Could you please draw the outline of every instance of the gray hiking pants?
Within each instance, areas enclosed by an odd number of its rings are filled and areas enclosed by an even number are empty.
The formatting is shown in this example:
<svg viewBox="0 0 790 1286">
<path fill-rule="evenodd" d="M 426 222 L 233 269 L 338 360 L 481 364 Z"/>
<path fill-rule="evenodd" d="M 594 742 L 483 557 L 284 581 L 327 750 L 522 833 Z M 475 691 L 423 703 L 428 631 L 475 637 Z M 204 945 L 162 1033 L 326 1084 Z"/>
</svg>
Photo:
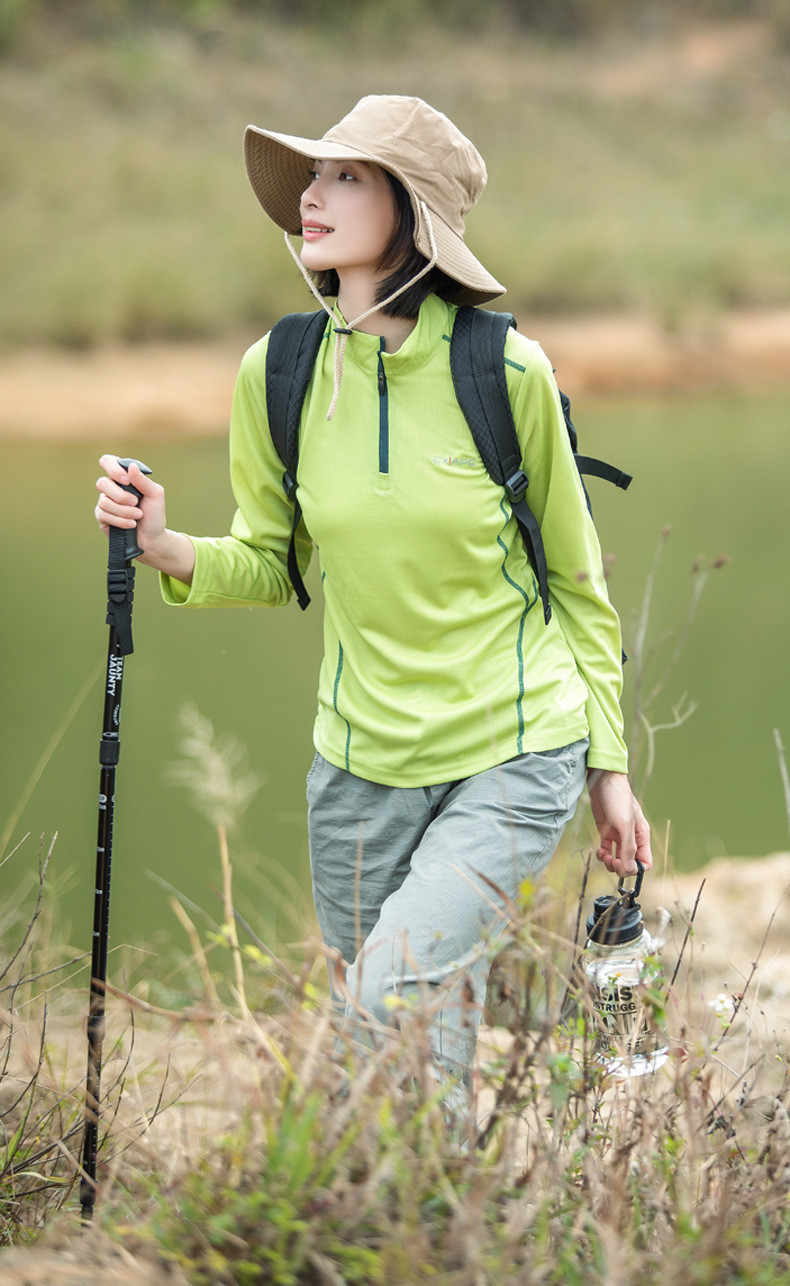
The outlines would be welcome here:
<svg viewBox="0 0 790 1286">
<path fill-rule="evenodd" d="M 524 880 L 535 881 L 549 861 L 575 808 L 585 781 L 587 739 L 556 750 L 526 754 L 466 779 L 423 788 L 394 788 L 363 780 L 316 756 L 307 778 L 308 820 L 314 899 L 321 932 L 330 957 L 340 955 L 347 966 L 336 965 L 333 993 L 349 1019 L 372 1043 L 403 1016 L 403 1002 L 429 1013 L 431 1054 L 438 1071 L 468 1083 L 491 960 L 489 947 L 505 927 L 506 917 L 502 895 L 514 901 Z"/>
</svg>

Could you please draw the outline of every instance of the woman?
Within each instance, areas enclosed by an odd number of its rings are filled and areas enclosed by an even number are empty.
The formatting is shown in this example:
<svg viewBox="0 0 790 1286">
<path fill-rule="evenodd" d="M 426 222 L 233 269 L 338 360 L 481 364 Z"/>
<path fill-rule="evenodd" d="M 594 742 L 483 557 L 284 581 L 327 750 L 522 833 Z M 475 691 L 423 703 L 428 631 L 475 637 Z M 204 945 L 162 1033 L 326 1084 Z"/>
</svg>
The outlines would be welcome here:
<svg viewBox="0 0 790 1286">
<path fill-rule="evenodd" d="M 303 236 L 299 265 L 329 318 L 304 405 L 300 431 L 298 560 L 303 570 L 317 548 L 325 598 L 324 644 L 315 733 L 316 756 L 308 778 L 308 817 L 314 896 L 335 993 L 370 1035 L 420 999 L 430 1001 L 431 1045 L 437 1069 L 468 1083 L 489 961 L 489 945 L 503 926 L 502 895 L 512 899 L 525 879 L 535 880 L 553 854 L 587 780 L 604 866 L 622 876 L 651 865 L 649 829 L 628 784 L 620 707 L 620 626 L 607 597 L 599 548 L 568 442 L 551 367 L 537 345 L 511 330 L 506 347 L 508 389 L 548 561 L 552 616 L 545 624 L 534 575 L 507 501 L 480 461 L 451 384 L 448 344 L 458 304 L 484 303 L 504 292 L 464 243 L 464 217 L 484 189 L 486 169 L 475 148 L 447 118 L 417 98 L 372 95 L 318 141 L 247 128 L 247 171 L 262 206 L 286 233 Z M 137 525 L 143 563 L 160 570 L 164 598 L 173 605 L 284 604 L 291 596 L 286 561 L 293 514 L 265 417 L 265 336 L 243 357 L 231 420 L 231 473 L 238 509 L 227 538 L 193 538 L 167 530 L 162 487 L 105 455 L 96 515 L 101 527 Z M 140 504 L 120 486 L 127 480 L 142 492 Z"/>
</svg>

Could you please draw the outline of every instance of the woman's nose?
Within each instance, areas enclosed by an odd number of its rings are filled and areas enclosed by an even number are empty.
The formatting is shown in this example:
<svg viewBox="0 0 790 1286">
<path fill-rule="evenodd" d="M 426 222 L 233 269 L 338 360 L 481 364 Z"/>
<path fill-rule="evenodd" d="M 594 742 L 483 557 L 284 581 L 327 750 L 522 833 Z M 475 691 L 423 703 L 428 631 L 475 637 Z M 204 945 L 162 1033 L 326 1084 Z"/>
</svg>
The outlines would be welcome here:
<svg viewBox="0 0 790 1286">
<path fill-rule="evenodd" d="M 315 206 L 320 204 L 320 200 L 319 177 L 313 178 L 304 191 L 301 198 L 301 204 L 306 207 Z"/>
</svg>

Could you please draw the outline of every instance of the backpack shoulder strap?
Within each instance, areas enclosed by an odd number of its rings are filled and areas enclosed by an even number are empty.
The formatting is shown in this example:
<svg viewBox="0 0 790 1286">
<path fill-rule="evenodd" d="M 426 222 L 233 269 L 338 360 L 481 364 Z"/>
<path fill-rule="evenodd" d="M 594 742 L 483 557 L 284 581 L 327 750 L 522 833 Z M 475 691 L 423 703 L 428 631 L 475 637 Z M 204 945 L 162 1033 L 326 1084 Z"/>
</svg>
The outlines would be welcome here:
<svg viewBox="0 0 790 1286">
<path fill-rule="evenodd" d="M 310 313 L 289 314 L 276 323 L 269 336 L 266 359 L 266 397 L 268 422 L 273 444 L 284 466 L 283 486 L 287 496 L 294 503 L 294 515 L 287 559 L 289 576 L 300 606 L 304 610 L 310 602 L 297 562 L 295 548 L 296 532 L 302 515 L 297 495 L 297 476 L 301 411 L 320 345 L 326 331 L 327 315 L 324 310 Z"/>
<path fill-rule="evenodd" d="M 270 333 L 266 358 L 266 399 L 269 426 L 275 449 L 295 482 L 298 459 L 299 427 L 302 407 L 319 348 L 326 329 L 327 315 L 321 310 L 317 312 L 288 314 L 279 320 Z"/>
<path fill-rule="evenodd" d="M 504 346 L 508 330 L 516 325 L 513 315 L 464 306 L 458 309 L 451 339 L 450 354 L 451 371 L 456 395 L 487 469 L 494 480 L 504 486 L 509 478 L 520 468 L 520 455 L 504 372 Z"/>
<path fill-rule="evenodd" d="M 524 499 L 529 481 L 521 466 L 521 455 L 505 375 L 504 349 L 508 330 L 516 325 L 513 315 L 465 306 L 457 312 L 450 344 L 450 365 L 456 396 L 487 470 L 494 481 L 503 486 L 508 496 L 537 578 L 546 622 L 551 618 L 548 590 L 548 574 L 543 543 L 538 522 Z"/>
</svg>

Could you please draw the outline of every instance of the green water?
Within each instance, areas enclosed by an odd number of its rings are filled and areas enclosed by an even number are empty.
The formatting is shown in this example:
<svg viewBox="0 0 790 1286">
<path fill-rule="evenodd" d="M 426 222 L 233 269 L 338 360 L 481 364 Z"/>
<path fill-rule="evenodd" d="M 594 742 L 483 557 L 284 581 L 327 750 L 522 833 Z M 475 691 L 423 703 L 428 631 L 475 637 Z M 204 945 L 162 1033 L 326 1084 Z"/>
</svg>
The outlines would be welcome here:
<svg viewBox="0 0 790 1286">
<path fill-rule="evenodd" d="M 710 576 L 683 656 L 654 711 L 656 722 L 667 722 L 684 693 L 698 708 L 684 726 L 657 736 L 655 768 L 644 797 L 661 851 L 667 840 L 673 862 L 688 870 L 718 855 L 759 855 L 788 846 L 788 826 L 773 730 L 778 727 L 790 752 L 787 645 L 790 628 L 786 490 L 790 397 L 702 394 L 664 399 L 581 403 L 575 409 L 584 449 L 611 459 L 636 475 L 627 495 L 593 482 L 595 510 L 604 550 L 617 554 L 610 585 L 628 634 L 662 527 L 672 526 L 655 584 L 652 639 L 679 627 L 686 612 L 693 560 L 727 554 L 731 563 Z M 320 647 L 320 609 L 183 612 L 164 608 L 153 576 L 142 567 L 137 576 L 134 655 L 126 662 L 112 891 L 113 941 L 150 939 L 162 929 L 182 936 L 162 881 L 219 919 L 217 837 L 183 788 L 167 781 L 167 765 L 179 757 L 179 710 L 192 701 L 217 729 L 242 741 L 261 785 L 232 844 L 240 909 L 266 935 L 293 941 L 311 930 L 303 781 L 312 756 L 311 731 Z M 94 680 L 14 826 L 12 844 L 28 835 L 0 875 L 7 891 L 36 863 L 40 836 L 59 832 L 51 867 L 61 918 L 87 946 L 92 912 L 103 673 L 106 658 L 105 551 L 91 515 L 99 450 L 95 444 L 5 442 L 0 447 L 5 491 L 1 515 L 3 772 L 0 784 L 0 825 L 10 820 L 51 737 L 92 675 Z M 224 439 L 220 437 L 178 443 L 152 438 L 107 442 L 107 448 L 144 458 L 168 488 L 170 525 L 200 533 L 223 532 L 232 512 Z M 627 670 L 626 711 L 630 710 L 633 669 Z"/>
</svg>

